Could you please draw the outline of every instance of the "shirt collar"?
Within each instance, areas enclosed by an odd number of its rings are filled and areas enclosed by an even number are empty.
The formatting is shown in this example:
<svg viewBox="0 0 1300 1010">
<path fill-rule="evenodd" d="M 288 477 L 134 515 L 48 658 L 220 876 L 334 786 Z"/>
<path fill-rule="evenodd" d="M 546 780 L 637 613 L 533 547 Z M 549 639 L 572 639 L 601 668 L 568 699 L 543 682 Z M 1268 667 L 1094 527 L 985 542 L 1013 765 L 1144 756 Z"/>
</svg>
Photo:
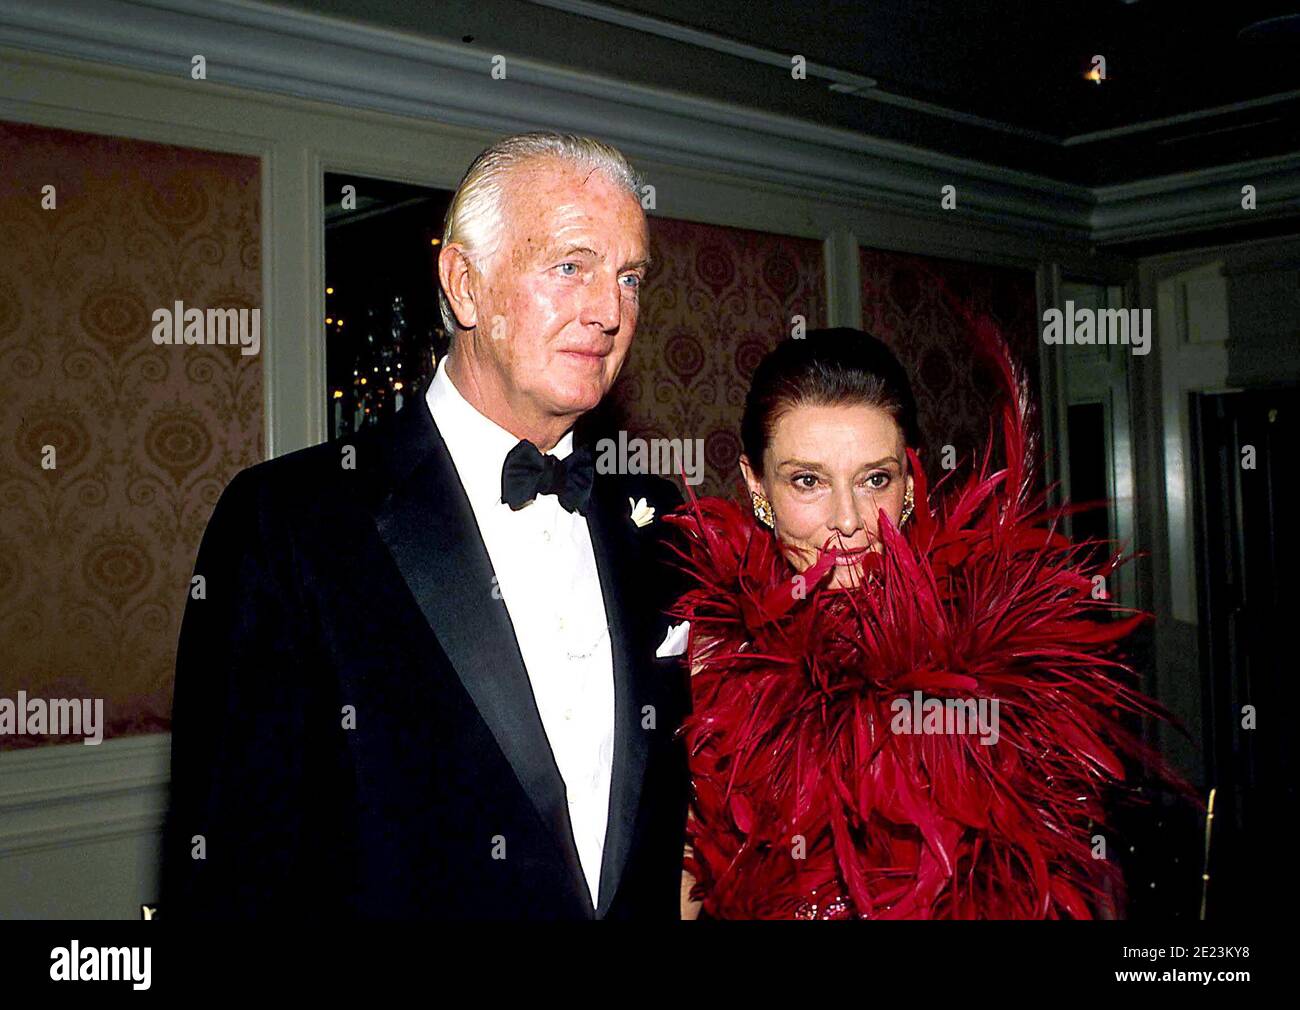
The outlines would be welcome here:
<svg viewBox="0 0 1300 1010">
<path fill-rule="evenodd" d="M 519 443 L 520 439 L 483 414 L 466 400 L 446 373 L 446 355 L 439 361 L 425 398 L 428 409 L 449 451 L 466 492 L 475 508 L 500 504 L 502 472 L 506 455 Z M 573 432 L 571 428 L 549 453 L 563 460 L 573 450 Z"/>
</svg>

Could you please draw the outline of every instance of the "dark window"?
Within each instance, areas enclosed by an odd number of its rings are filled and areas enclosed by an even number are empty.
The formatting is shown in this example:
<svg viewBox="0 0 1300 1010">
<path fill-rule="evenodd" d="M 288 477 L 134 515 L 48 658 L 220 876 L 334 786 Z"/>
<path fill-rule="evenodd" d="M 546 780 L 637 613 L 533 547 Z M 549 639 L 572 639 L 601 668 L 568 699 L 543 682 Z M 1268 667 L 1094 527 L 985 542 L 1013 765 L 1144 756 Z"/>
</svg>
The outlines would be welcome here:
<svg viewBox="0 0 1300 1010">
<path fill-rule="evenodd" d="M 434 357 L 445 349 L 447 338 L 439 315 L 437 265 L 444 216 L 452 194 L 446 191 L 350 175 L 326 174 L 324 181 L 325 230 L 327 421 L 330 438 L 349 433 L 399 410 L 432 376 Z M 351 193 L 344 207 L 347 186 L 355 187 L 354 200 Z"/>
</svg>

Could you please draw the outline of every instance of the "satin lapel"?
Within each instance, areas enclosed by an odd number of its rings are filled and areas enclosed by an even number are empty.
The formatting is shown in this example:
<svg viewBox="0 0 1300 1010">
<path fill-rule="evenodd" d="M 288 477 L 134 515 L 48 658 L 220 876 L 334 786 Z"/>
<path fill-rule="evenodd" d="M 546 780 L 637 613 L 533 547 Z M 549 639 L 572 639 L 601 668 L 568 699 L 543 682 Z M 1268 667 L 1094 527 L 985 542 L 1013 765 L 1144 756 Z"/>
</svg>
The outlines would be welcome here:
<svg viewBox="0 0 1300 1010">
<path fill-rule="evenodd" d="M 609 813 L 603 857 L 597 917 L 606 914 L 616 892 L 631 849 L 648 752 L 648 737 L 641 725 L 643 705 L 647 703 L 638 674 L 641 668 L 636 655 L 636 594 L 630 589 L 635 583 L 641 558 L 635 539 L 637 530 L 630 516 L 631 508 L 614 483 L 597 475 L 588 522 L 608 620 L 615 685 L 615 741 Z"/>
<path fill-rule="evenodd" d="M 568 817 L 566 792 L 538 711 L 507 608 L 495 589 L 495 575 L 472 508 L 445 445 L 421 397 L 400 413 L 389 460 L 390 476 L 397 477 L 392 491 L 375 510 L 376 526 L 445 654 L 544 822 L 550 827 L 579 894 L 591 904 Z"/>
</svg>

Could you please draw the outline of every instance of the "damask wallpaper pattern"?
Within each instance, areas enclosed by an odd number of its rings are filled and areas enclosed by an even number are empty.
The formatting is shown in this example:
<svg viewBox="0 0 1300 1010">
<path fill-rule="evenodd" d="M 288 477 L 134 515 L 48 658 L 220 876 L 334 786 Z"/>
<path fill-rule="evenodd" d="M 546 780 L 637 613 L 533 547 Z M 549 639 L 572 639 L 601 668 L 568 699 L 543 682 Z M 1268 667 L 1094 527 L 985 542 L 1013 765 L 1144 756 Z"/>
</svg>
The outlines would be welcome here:
<svg viewBox="0 0 1300 1010">
<path fill-rule="evenodd" d="M 959 468 L 963 473 L 973 457 L 982 455 L 1002 400 L 996 374 L 973 345 L 969 325 L 957 316 L 942 287 L 976 313 L 990 316 L 1004 333 L 1014 353 L 1029 374 L 1036 397 L 1038 366 L 1035 275 L 1028 271 L 861 248 L 860 252 L 862 328 L 886 342 L 906 367 L 916 396 L 924 446 L 922 458 L 927 474 L 934 480 L 944 473 L 939 464 L 943 445 L 955 448 Z M 1002 458 L 995 439 L 995 459 Z"/>
<path fill-rule="evenodd" d="M 0 125 L 0 443 L 0 697 L 103 698 L 105 737 L 168 729 L 176 638 L 198 542 L 217 498 L 235 472 L 263 458 L 262 368 L 259 356 L 241 354 L 239 346 L 158 346 L 152 341 L 152 312 L 163 307 L 261 309 L 259 159 L 10 123 Z M 47 737 L 0 735 L 0 750 L 59 741 Z"/>
<path fill-rule="evenodd" d="M 704 438 L 706 466 L 697 494 L 735 494 L 738 488 L 739 420 L 750 378 L 761 355 L 789 335 L 791 318 L 804 315 L 809 329 L 825 325 L 825 279 L 821 242 L 662 218 L 651 219 L 653 267 L 643 294 L 638 336 L 599 426 L 606 431 L 622 428 L 633 438 Z M 1036 387 L 1038 368 L 1035 277 L 1028 271 L 862 248 L 860 252 L 862 328 L 886 341 L 907 368 L 918 400 L 927 470 L 937 479 L 942 448 L 952 444 L 962 467 L 983 450 L 1000 397 L 995 374 L 977 352 L 965 323 L 957 318 L 939 285 L 999 324 Z"/>
<path fill-rule="evenodd" d="M 695 494 L 734 494 L 739 484 L 739 425 L 745 395 L 754 368 L 765 353 L 790 334 L 795 315 L 804 317 L 808 329 L 825 326 L 824 264 L 821 241 L 657 217 L 650 220 L 652 267 L 643 291 L 638 332 L 623 371 L 611 394 L 606 427 L 627 429 L 629 437 L 703 439 L 705 463 L 702 483 L 694 488 Z"/>
</svg>

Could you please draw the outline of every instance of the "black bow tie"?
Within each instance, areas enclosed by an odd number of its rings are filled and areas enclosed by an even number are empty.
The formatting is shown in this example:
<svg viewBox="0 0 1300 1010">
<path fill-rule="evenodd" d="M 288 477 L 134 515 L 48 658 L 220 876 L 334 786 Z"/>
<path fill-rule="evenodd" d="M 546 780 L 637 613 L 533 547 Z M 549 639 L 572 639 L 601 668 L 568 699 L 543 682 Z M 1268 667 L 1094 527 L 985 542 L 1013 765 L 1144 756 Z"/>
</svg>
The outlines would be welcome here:
<svg viewBox="0 0 1300 1010">
<path fill-rule="evenodd" d="M 594 467 L 591 451 L 585 447 L 575 450 L 565 459 L 541 453 L 531 441 L 522 440 L 507 454 L 502 471 L 502 500 L 517 512 L 539 494 L 555 494 L 561 506 L 569 511 L 585 513 L 590 498 L 594 475 Z"/>
</svg>

